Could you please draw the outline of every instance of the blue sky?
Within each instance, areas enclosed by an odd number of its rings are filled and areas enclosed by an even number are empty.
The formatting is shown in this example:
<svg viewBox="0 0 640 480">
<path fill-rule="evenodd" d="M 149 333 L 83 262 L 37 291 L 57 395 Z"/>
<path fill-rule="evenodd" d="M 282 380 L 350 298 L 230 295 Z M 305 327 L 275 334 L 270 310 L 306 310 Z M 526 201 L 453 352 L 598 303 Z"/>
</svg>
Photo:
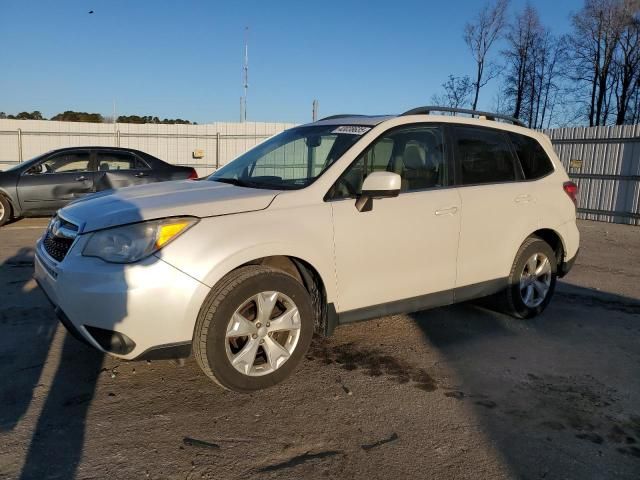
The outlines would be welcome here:
<svg viewBox="0 0 640 480">
<path fill-rule="evenodd" d="M 249 25 L 249 120 L 302 122 L 310 119 L 312 99 L 318 98 L 321 116 L 337 113 L 393 113 L 428 103 L 449 74 L 473 74 L 474 64 L 462 38 L 463 24 L 475 14 L 481 4 L 478 0 L 440 1 L 415 0 L 377 1 L 255 1 L 229 2 L 207 1 L 79 0 L 38 1 L 26 0 L 0 0 L 0 111 L 11 112 L 41 110 L 47 117 L 67 109 L 111 114 L 115 100 L 118 114 L 135 114 L 185 118 L 196 122 L 237 121 L 239 114 L 243 33 L 245 25 Z M 543 22 L 557 33 L 570 31 L 569 13 L 580 8 L 583 0 L 534 0 Z M 491 108 L 497 85 L 496 80 L 482 91 L 479 107 Z M 511 0 L 511 13 L 522 8 L 525 0 Z"/>
</svg>

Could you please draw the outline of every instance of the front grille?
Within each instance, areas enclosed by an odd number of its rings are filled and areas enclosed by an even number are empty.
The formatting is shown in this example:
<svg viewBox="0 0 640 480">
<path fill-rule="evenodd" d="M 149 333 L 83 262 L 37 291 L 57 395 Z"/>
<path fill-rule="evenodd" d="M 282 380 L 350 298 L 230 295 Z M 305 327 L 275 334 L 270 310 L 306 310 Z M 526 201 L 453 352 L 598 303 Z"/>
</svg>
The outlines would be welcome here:
<svg viewBox="0 0 640 480">
<path fill-rule="evenodd" d="M 64 259 L 70 248 L 73 242 L 73 239 L 63 238 L 54 236 L 51 231 L 47 231 L 45 236 L 43 240 L 43 245 L 45 250 L 51 257 L 60 262 Z"/>
<path fill-rule="evenodd" d="M 42 242 L 44 249 L 49 256 L 60 262 L 65 258 L 74 241 L 78 231 L 78 227 L 58 216 L 53 218 L 48 227 Z"/>
</svg>

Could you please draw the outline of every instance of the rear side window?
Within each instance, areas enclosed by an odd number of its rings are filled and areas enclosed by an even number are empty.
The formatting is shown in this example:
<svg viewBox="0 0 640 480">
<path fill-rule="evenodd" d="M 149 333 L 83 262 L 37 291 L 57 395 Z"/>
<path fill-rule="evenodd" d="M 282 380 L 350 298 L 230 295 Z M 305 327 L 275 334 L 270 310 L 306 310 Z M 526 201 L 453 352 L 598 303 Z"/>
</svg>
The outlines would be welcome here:
<svg viewBox="0 0 640 480">
<path fill-rule="evenodd" d="M 510 137 L 515 149 L 523 171 L 526 180 L 533 180 L 541 178 L 547 175 L 553 171 L 553 166 L 551 161 L 543 148 L 537 140 L 527 136 L 513 133 L 509 133 Z"/>
<path fill-rule="evenodd" d="M 503 132 L 487 129 L 468 127 L 455 127 L 456 157 L 460 173 L 460 184 L 466 185 L 507 182 L 516 180 L 517 176 L 513 154 L 507 137 Z"/>
<path fill-rule="evenodd" d="M 133 154 L 127 152 L 113 151 L 115 152 L 103 151 L 98 153 L 98 171 L 105 171 L 130 170 L 141 169 L 148 169 L 149 167 Z"/>
</svg>

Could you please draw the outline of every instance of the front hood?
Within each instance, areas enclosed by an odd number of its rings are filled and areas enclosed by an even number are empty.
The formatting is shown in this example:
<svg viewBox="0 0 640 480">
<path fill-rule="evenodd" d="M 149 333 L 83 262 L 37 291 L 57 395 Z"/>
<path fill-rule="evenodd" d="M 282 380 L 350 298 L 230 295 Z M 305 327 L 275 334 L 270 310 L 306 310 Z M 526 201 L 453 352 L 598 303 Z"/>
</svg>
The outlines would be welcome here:
<svg viewBox="0 0 640 480">
<path fill-rule="evenodd" d="M 245 188 L 213 181 L 197 181 L 188 180 L 156 183 L 101 192 L 71 203 L 60 211 L 61 215 L 68 220 L 78 224 L 82 233 L 136 222 L 174 216 L 187 216 L 206 217 L 254 211 L 267 208 L 279 191 Z"/>
</svg>

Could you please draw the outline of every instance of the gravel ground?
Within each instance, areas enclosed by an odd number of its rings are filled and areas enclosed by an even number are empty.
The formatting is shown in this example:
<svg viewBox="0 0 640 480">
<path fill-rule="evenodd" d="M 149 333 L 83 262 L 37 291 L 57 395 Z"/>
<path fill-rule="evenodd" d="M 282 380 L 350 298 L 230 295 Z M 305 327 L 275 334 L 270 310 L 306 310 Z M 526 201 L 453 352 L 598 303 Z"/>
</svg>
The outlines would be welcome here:
<svg viewBox="0 0 640 480">
<path fill-rule="evenodd" d="M 532 322 L 517 321 L 470 304 L 407 315 L 400 315 L 339 328 L 331 339 L 317 339 L 303 364 L 289 381 L 266 391 L 246 396 L 220 390 L 200 372 L 194 361 L 122 362 L 91 350 L 67 335 L 33 281 L 33 246 L 46 221 L 25 220 L 0 228 L 0 478 L 121 479 L 159 478 L 180 479 L 221 478 L 412 478 L 640 479 L 640 228 L 581 221 L 583 239 L 580 258 L 544 315 Z"/>
</svg>

